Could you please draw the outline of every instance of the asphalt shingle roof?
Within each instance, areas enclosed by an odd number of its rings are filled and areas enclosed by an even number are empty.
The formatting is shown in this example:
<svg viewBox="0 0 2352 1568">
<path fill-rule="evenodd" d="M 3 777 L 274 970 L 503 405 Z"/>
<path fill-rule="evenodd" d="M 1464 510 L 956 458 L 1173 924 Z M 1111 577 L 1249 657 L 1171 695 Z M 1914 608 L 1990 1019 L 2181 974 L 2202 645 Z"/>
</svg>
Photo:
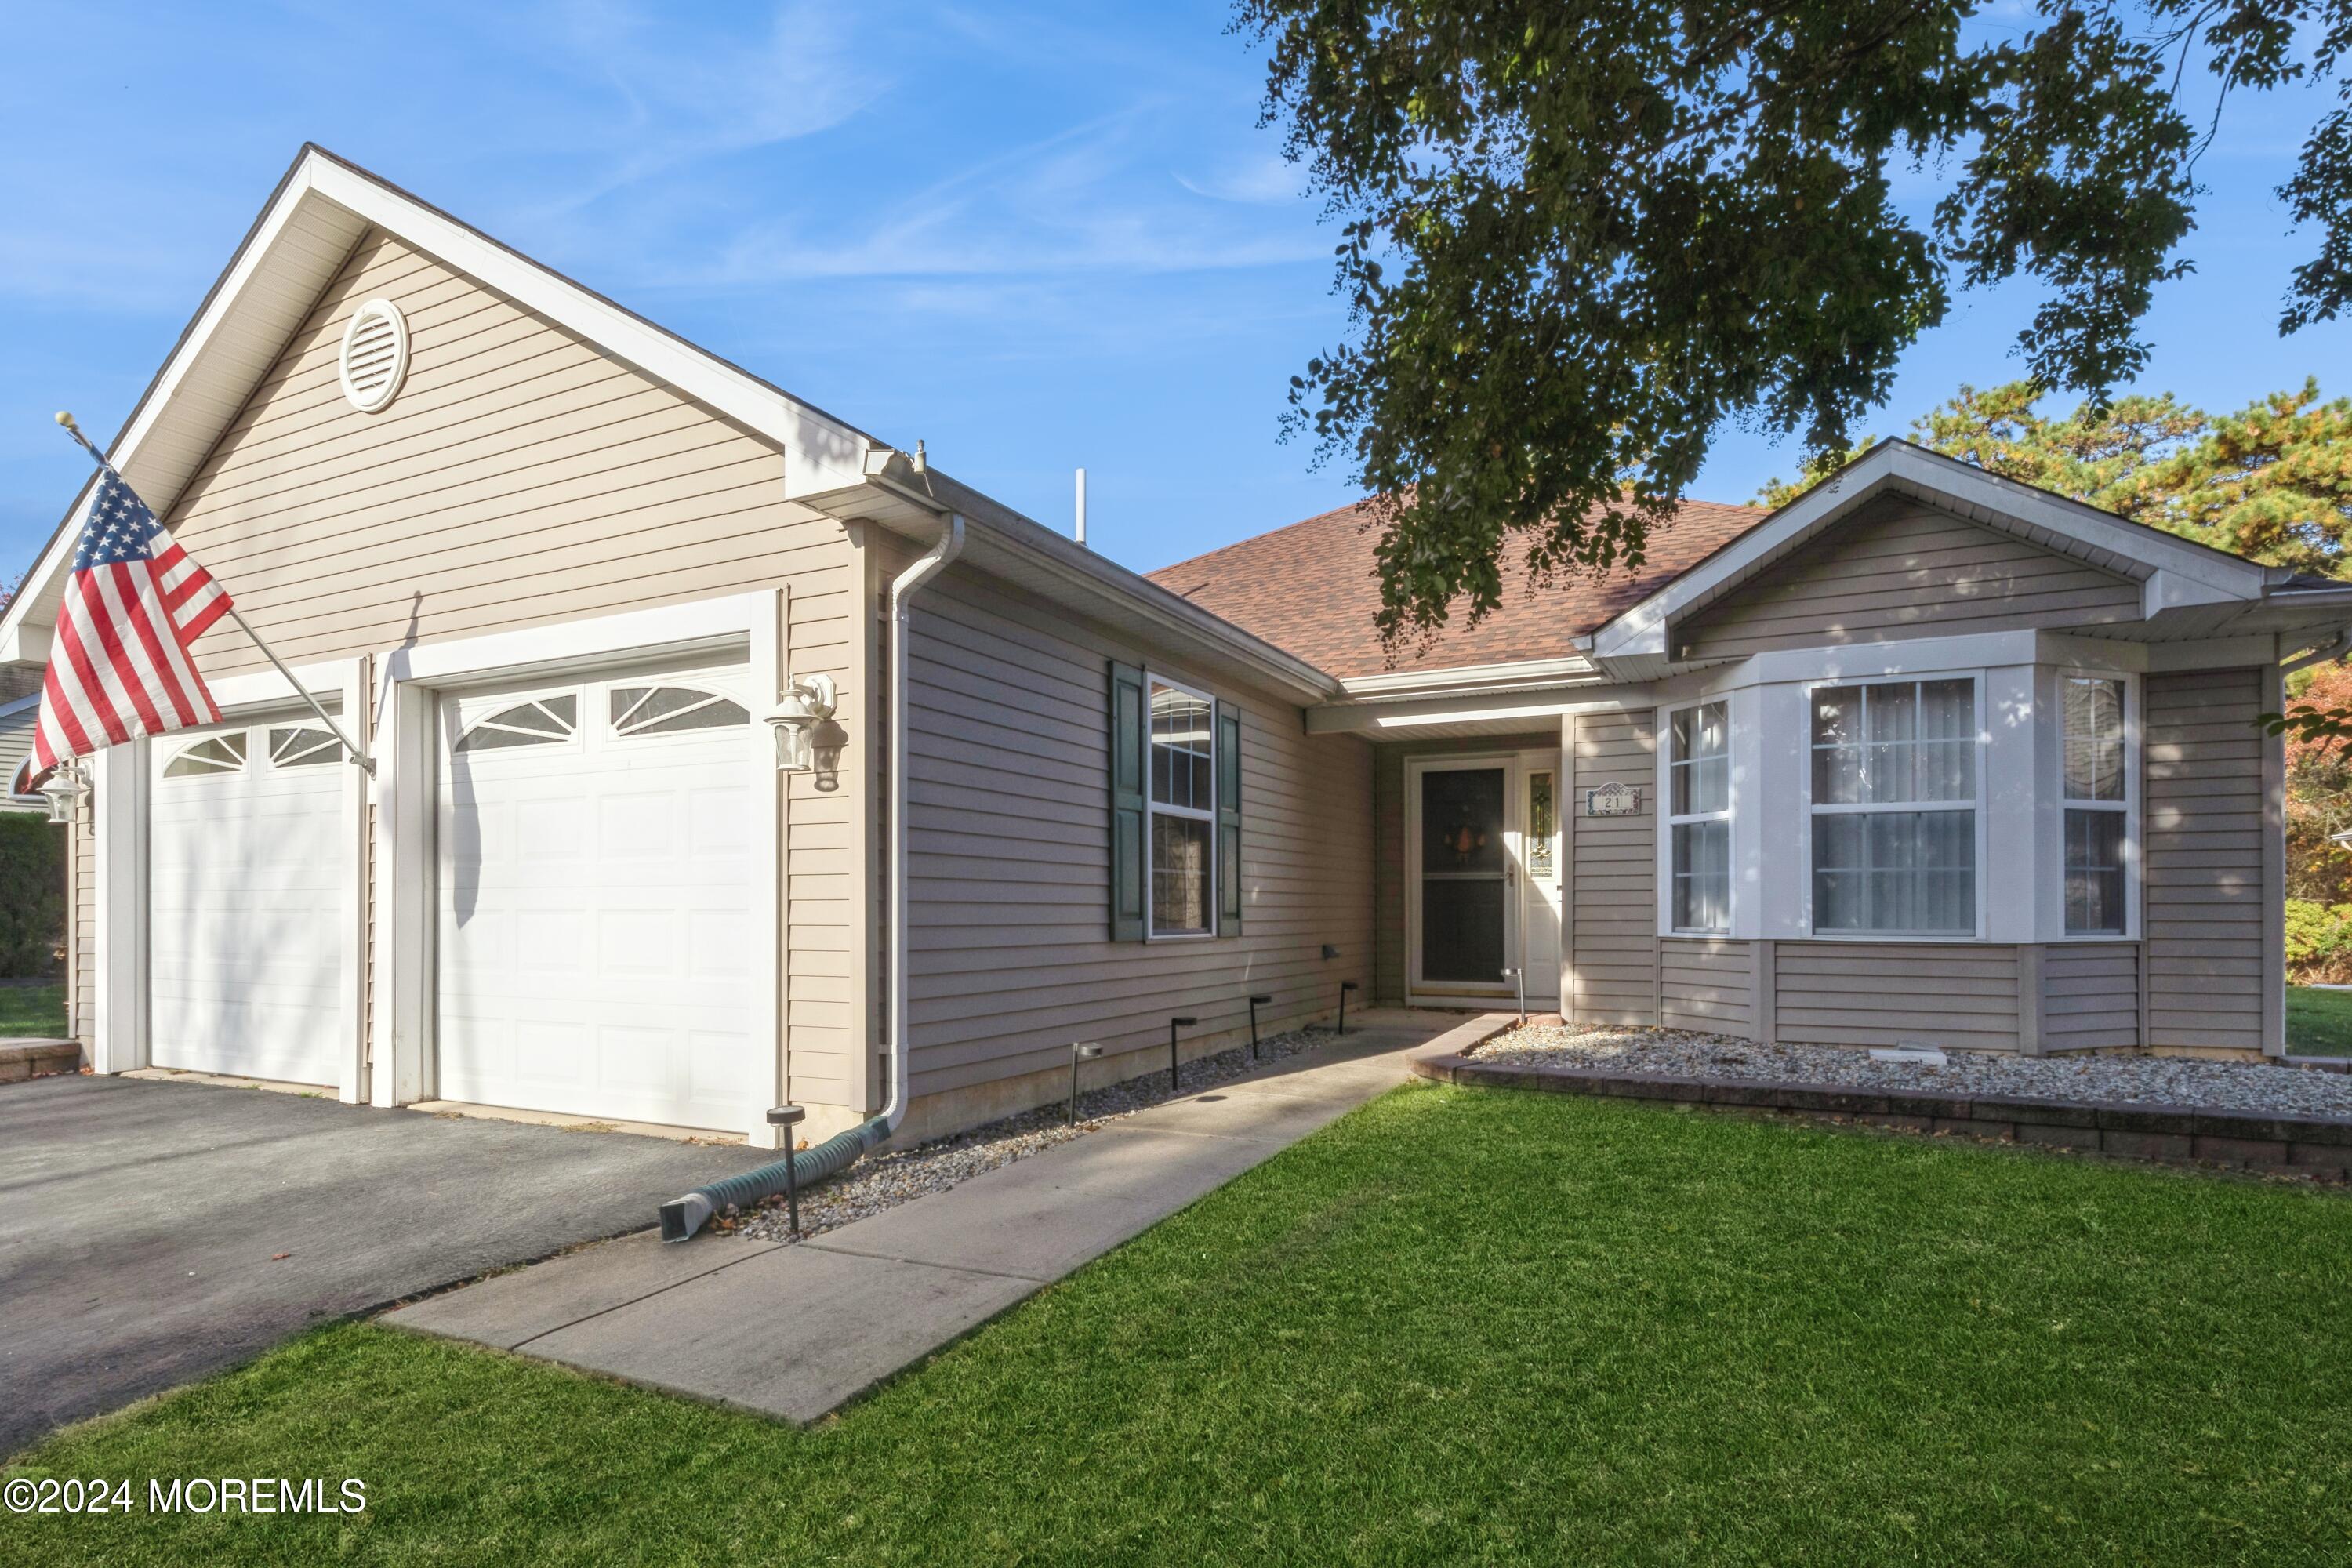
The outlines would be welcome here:
<svg viewBox="0 0 2352 1568">
<path fill-rule="evenodd" d="M 1505 557 L 1502 604 L 1473 630 L 1459 611 L 1430 648 L 1406 651 L 1391 666 L 1373 625 L 1380 603 L 1374 552 L 1377 532 L 1366 528 L 1370 502 L 1360 501 L 1148 574 L 1154 582 L 1335 677 L 1349 679 L 1389 670 L 1436 669 L 1562 657 L 1573 652 L 1573 639 L 1606 623 L 1769 516 L 1765 509 L 1686 500 L 1668 525 L 1653 531 L 1643 567 L 1563 577 L 1546 589 L 1532 590 L 1517 551 Z"/>
</svg>

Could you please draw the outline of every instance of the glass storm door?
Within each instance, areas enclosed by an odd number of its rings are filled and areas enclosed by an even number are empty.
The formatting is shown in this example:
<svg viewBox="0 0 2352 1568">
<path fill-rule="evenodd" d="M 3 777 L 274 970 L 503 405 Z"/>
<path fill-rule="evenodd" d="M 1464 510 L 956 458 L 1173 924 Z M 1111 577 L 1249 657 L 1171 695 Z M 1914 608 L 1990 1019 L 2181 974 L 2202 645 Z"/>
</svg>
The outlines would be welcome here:
<svg viewBox="0 0 2352 1568">
<path fill-rule="evenodd" d="M 1507 838 L 1509 768 L 1500 764 L 1426 768 L 1419 773 L 1418 865 L 1420 928 L 1418 981 L 1433 985 L 1496 987 L 1507 985 L 1514 881 Z"/>
</svg>

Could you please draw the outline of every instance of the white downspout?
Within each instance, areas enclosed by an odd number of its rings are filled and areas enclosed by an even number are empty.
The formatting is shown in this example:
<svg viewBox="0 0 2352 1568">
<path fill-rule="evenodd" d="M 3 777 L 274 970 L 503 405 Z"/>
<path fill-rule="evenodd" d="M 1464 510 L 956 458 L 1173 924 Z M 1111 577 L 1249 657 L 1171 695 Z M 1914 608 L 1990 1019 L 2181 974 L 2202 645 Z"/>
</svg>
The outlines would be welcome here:
<svg viewBox="0 0 2352 1568">
<path fill-rule="evenodd" d="M 891 1133 L 899 1126 L 908 1108 L 910 1065 L 908 1001 L 907 738 L 908 636 L 911 594 L 959 556 L 964 544 L 965 521 L 960 513 L 949 512 L 934 549 L 894 579 L 890 593 L 889 773 L 887 807 L 889 828 L 887 899 L 889 927 L 887 1021 L 891 1055 L 889 1094 L 882 1116 Z"/>
</svg>

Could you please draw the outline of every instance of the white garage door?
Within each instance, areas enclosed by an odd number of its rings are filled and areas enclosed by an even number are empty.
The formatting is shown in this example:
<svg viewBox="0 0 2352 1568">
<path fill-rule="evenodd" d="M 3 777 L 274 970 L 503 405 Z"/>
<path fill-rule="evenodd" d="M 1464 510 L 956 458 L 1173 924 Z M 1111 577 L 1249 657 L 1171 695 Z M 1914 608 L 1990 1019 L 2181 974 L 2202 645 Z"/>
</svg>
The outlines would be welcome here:
<svg viewBox="0 0 2352 1568">
<path fill-rule="evenodd" d="M 151 1060 L 159 1066 L 327 1086 L 338 1081 L 337 1049 L 343 1037 L 344 953 L 352 856 L 343 839 L 343 795 L 351 785 L 340 745 L 317 721 L 289 721 L 161 741 L 154 746 L 151 795 L 149 963 Z"/>
<path fill-rule="evenodd" d="M 751 733 L 739 679 L 720 672 L 590 681 L 444 701 L 438 812 L 437 1092 L 446 1100 L 684 1126 L 738 1129 L 772 1071 L 759 1045 L 751 933 L 758 879 L 749 851 Z"/>
</svg>

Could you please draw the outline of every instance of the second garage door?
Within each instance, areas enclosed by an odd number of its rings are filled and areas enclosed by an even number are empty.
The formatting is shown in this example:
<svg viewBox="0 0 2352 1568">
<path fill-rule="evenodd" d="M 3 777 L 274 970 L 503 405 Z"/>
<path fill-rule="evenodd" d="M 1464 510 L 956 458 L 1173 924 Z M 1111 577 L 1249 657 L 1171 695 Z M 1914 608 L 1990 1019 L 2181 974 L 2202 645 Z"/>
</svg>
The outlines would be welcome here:
<svg viewBox="0 0 2352 1568">
<path fill-rule="evenodd" d="M 758 881 L 750 853 L 751 738 L 739 679 L 723 671 L 576 682 L 444 701 L 438 827 L 437 1047 L 439 1096 L 476 1103 L 700 1128 L 740 1129 L 750 1105 L 772 1086 L 770 1052 L 761 1047 L 751 938 Z"/>
</svg>

